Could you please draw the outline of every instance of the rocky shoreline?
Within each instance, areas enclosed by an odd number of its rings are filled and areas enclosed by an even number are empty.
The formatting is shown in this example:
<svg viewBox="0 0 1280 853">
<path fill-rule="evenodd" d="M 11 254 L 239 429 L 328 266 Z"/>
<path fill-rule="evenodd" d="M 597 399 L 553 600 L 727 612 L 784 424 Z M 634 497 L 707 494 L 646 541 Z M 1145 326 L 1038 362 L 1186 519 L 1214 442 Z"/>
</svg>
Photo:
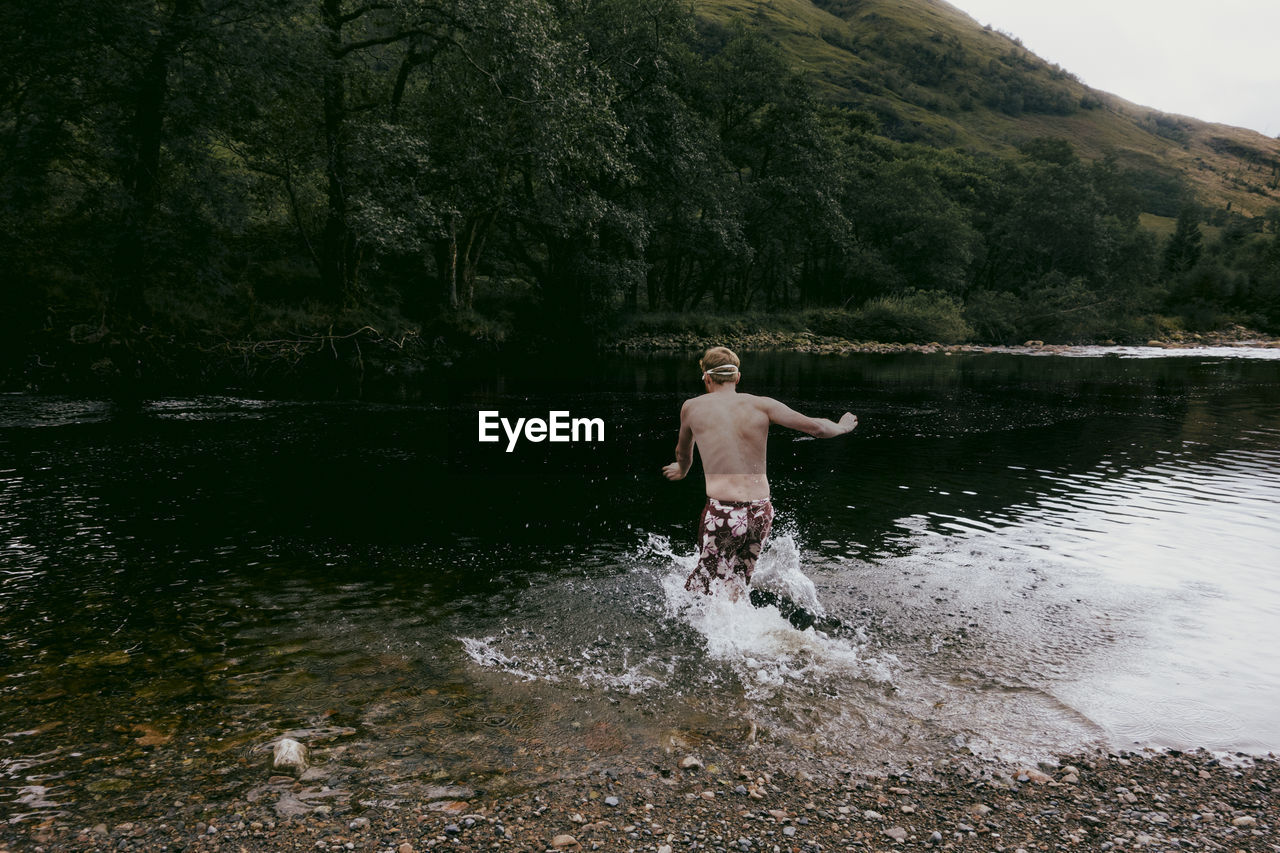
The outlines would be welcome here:
<svg viewBox="0 0 1280 853">
<path fill-rule="evenodd" d="M 896 353 L 996 353 L 1059 354 L 1073 352 L 1088 348 L 1121 346 L 1115 341 L 1109 340 L 1086 344 L 1062 344 L 1033 340 L 1017 345 L 918 343 L 889 343 L 870 341 L 857 341 L 805 331 L 797 332 L 762 331 L 742 334 L 732 333 L 716 338 L 716 343 L 741 351 L 785 351 L 815 354 Z M 1280 339 L 1238 326 L 1206 334 L 1182 333 L 1163 339 L 1128 345 L 1171 350 L 1190 350 L 1211 347 L 1228 347 L 1280 349 Z M 698 351 L 708 346 L 708 336 L 689 332 L 660 334 L 644 334 L 625 336 L 616 341 L 611 348 L 623 353 L 646 353 Z"/>
<path fill-rule="evenodd" d="M 1036 767 L 982 760 L 964 751 L 937 760 L 929 767 L 878 775 L 847 770 L 814 773 L 753 765 L 750 746 L 706 749 L 690 756 L 676 754 L 565 776 L 522 790 L 488 793 L 482 788 L 433 782 L 380 788 L 374 775 L 355 784 L 321 765 L 300 776 L 262 774 L 229 799 L 205 802 L 195 793 L 155 792 L 139 815 L 125 822 L 94 821 L 92 810 L 0 825 L 0 851 L 304 851 L 410 853 L 427 850 L 705 851 L 818 853 L 825 850 L 961 850 L 1030 853 L 1041 850 L 1139 850 L 1280 851 L 1280 814 L 1276 800 L 1280 764 L 1275 757 L 1214 756 L 1202 751 L 1080 754 Z"/>
<path fill-rule="evenodd" d="M 215 345 L 185 344 L 169 337 L 147 338 L 128 345 L 90 337 L 39 352 L 0 368 L 0 390 L 7 392 L 108 393 L 129 396 L 198 392 L 217 393 L 232 389 L 271 396 L 360 396 L 366 383 L 411 381 L 449 369 L 462 360 L 494 357 L 502 348 L 490 340 L 446 343 L 442 337 L 428 343 L 415 333 L 392 338 L 366 327 L 344 334 L 319 334 L 272 341 L 223 341 Z M 806 331 L 762 330 L 716 334 L 687 331 L 624 333 L 592 351 L 628 354 L 700 352 L 710 345 L 725 345 L 742 352 L 790 352 L 831 355 L 914 353 L 968 353 L 1067 354 L 1088 348 L 1120 346 L 1116 341 L 1068 344 L 1027 341 L 1020 345 L 919 343 L 858 341 Z M 1210 334 L 1180 333 L 1161 340 L 1124 344 L 1173 350 L 1226 347 L 1280 349 L 1280 339 L 1236 325 Z"/>
</svg>

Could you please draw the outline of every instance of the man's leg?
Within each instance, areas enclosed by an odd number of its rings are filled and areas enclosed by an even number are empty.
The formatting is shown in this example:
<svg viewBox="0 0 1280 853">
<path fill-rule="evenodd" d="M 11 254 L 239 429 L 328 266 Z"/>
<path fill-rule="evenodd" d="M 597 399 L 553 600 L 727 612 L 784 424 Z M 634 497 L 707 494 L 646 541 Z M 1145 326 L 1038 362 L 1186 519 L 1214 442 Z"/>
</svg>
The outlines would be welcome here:
<svg viewBox="0 0 1280 853">
<path fill-rule="evenodd" d="M 719 568 L 720 554 L 716 533 L 723 529 L 728 513 L 715 501 L 708 499 L 699 520 L 698 534 L 699 550 L 698 563 L 685 581 L 685 590 L 710 595 L 713 580 L 720 576 Z"/>
<path fill-rule="evenodd" d="M 770 533 L 774 514 L 771 502 L 766 500 L 751 503 L 738 509 L 745 511 L 745 518 L 734 518 L 730 527 L 730 533 L 741 531 L 741 535 L 736 538 L 735 547 L 736 559 L 733 566 L 735 573 L 742 578 L 744 585 L 749 585 L 757 561 Z"/>
</svg>

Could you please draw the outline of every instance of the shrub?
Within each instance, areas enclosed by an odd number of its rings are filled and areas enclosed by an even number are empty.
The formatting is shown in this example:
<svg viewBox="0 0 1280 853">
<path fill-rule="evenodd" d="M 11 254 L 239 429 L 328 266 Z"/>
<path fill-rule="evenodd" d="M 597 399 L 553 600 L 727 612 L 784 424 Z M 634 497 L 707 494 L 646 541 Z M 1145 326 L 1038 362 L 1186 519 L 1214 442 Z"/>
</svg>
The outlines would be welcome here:
<svg viewBox="0 0 1280 853">
<path fill-rule="evenodd" d="M 862 339 L 901 343 L 925 343 L 929 342 L 956 343 L 972 338 L 973 330 L 965 320 L 961 304 L 955 297 L 940 291 L 909 290 L 898 294 L 876 298 L 866 303 L 855 313 L 854 326 Z"/>
<path fill-rule="evenodd" d="M 761 331 L 799 331 L 807 326 L 803 318 L 795 314 L 776 313 L 722 314 L 668 311 L 664 312 L 639 312 L 624 316 L 611 332 L 619 337 L 638 335 L 692 335 L 704 338 L 728 338 L 747 335 Z"/>
<path fill-rule="evenodd" d="M 983 343 L 1017 344 L 1028 338 L 1021 330 L 1026 307 L 1020 297 L 1007 291 L 990 291 L 984 290 L 972 294 L 965 306 L 964 317 L 974 331 L 974 338 Z"/>
<path fill-rule="evenodd" d="M 805 327 L 816 334 L 843 338 L 847 340 L 857 340 L 860 333 L 856 314 L 841 308 L 811 309 L 803 313 L 802 318 Z"/>
</svg>

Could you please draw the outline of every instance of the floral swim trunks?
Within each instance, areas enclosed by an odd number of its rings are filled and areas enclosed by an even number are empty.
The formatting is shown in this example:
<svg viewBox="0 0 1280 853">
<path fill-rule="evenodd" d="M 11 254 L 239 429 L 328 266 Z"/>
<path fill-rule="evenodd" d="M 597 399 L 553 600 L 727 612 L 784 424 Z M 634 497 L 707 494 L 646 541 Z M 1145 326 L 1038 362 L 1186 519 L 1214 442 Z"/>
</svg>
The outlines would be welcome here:
<svg viewBox="0 0 1280 853">
<path fill-rule="evenodd" d="M 697 565 L 686 581 L 685 586 L 687 590 L 710 594 L 712 582 L 716 579 L 727 580 L 737 575 L 745 585 L 749 583 L 757 560 L 770 531 L 774 513 L 769 498 L 750 501 L 722 501 L 709 497 L 700 520 L 699 557 Z"/>
</svg>

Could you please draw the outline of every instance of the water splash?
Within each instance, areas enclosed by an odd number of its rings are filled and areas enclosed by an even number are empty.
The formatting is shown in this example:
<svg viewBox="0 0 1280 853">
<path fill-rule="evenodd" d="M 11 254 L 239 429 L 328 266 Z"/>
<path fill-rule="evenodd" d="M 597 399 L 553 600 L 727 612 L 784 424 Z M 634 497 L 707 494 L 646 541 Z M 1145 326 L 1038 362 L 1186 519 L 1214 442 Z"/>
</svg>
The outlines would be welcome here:
<svg viewBox="0 0 1280 853">
<path fill-rule="evenodd" d="M 890 682 L 892 676 L 886 662 L 866 656 L 867 636 L 858 629 L 836 636 L 811 627 L 798 631 L 775 605 L 754 606 L 746 594 L 707 596 L 685 590 L 683 582 L 696 563 L 696 555 L 676 555 L 661 537 L 651 537 L 648 546 L 654 553 L 669 558 L 669 571 L 661 578 L 669 616 L 691 626 L 704 643 L 708 656 L 731 667 L 750 700 L 781 699 L 790 690 L 835 692 L 845 680 Z M 801 569 L 801 553 L 794 530 L 776 531 L 758 562 L 751 586 L 780 594 L 817 616 L 827 616 L 814 583 Z"/>
<path fill-rule="evenodd" d="M 549 671 L 544 660 L 519 654 L 509 655 L 500 648 L 504 638 L 497 636 L 489 636 L 482 638 L 459 637 L 465 652 L 474 662 L 484 667 L 494 668 L 528 681 L 542 680 L 559 683 L 560 678 L 557 673 Z"/>
<path fill-rule="evenodd" d="M 476 665 L 529 680 L 638 694 L 681 695 L 702 686 L 737 683 L 744 697 L 754 702 L 787 705 L 792 696 L 838 695 L 846 681 L 891 683 L 891 658 L 876 659 L 864 654 L 869 639 L 860 628 L 829 633 L 812 628 L 797 630 L 776 606 L 753 606 L 746 594 L 706 596 L 684 590 L 684 581 L 696 562 L 696 555 L 676 553 L 667 537 L 650 534 L 644 543 L 619 561 L 623 573 L 586 582 L 561 578 L 533 594 L 541 600 L 589 617 L 561 621 L 553 632 L 539 631 L 518 619 L 483 637 L 458 637 L 467 656 Z M 783 596 L 817 616 L 827 617 L 814 582 L 802 571 L 802 551 L 792 530 L 776 532 L 760 559 L 753 585 Z"/>
</svg>

